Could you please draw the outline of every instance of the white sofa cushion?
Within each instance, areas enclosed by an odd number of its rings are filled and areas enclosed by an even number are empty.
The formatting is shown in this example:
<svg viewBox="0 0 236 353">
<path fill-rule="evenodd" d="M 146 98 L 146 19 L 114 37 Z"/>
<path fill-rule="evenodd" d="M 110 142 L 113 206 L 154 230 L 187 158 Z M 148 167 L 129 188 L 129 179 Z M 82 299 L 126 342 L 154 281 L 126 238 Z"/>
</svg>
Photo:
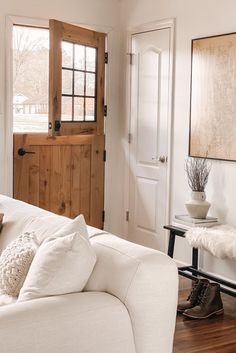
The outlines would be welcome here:
<svg viewBox="0 0 236 353">
<path fill-rule="evenodd" d="M 19 295 L 18 301 L 24 301 L 42 297 L 44 297 L 82 291 L 92 271 L 96 261 L 96 256 L 95 252 L 90 244 L 89 240 L 82 236 L 77 232 L 69 235 L 47 239 L 40 247 L 35 256 L 24 284 Z"/>
<path fill-rule="evenodd" d="M 2 294 L 1 296 L 0 294 L 0 307 L 3 306 L 11 304 L 13 304 L 17 301 L 17 297 L 14 297 L 6 294 Z"/>
<path fill-rule="evenodd" d="M 2 231 L 0 235 L 0 252 L 4 250 L 8 244 L 16 238 L 20 234 L 27 232 L 35 232 L 40 243 L 45 239 L 53 235 L 58 231 L 66 224 L 70 223 L 71 219 L 63 216 L 59 216 L 52 213 L 21 201 L 17 200 L 1 195 L 0 196 L 0 212 L 4 213 L 4 225 Z"/>
<path fill-rule="evenodd" d="M 4 212 L 4 226 L 1 233 L 0 240 L 0 252 L 13 240 L 20 234 L 27 232 L 36 232 L 39 244 L 41 244 L 46 239 L 58 233 L 58 236 L 63 235 L 70 234 L 76 231 L 86 236 L 87 232 L 86 224 L 82 215 L 78 216 L 73 220 L 63 216 L 56 215 L 52 213 L 21 201 L 10 198 L 0 194 L 0 212 Z"/>
<path fill-rule="evenodd" d="M 105 293 L 91 292 L 83 292 L 59 296 L 42 298 L 30 301 L 22 302 L 0 308 L 0 340 L 1 344 L 0 353 L 136 353 L 134 342 L 130 317 L 126 308 L 120 300 L 113 296 Z"/>
<path fill-rule="evenodd" d="M 6 294 L 12 296 L 17 297 L 24 282 L 33 259 L 35 255 L 36 251 L 38 247 L 37 239 L 35 233 L 30 233 L 26 232 L 18 237 L 8 245 L 2 253 L 0 257 L 0 294 Z"/>
<path fill-rule="evenodd" d="M 73 219 L 69 222 L 64 225 L 55 233 L 53 237 L 59 237 L 74 233 L 75 232 L 76 232 L 80 235 L 88 239 L 88 232 L 85 220 L 83 215 L 81 213 L 80 215 Z"/>
</svg>

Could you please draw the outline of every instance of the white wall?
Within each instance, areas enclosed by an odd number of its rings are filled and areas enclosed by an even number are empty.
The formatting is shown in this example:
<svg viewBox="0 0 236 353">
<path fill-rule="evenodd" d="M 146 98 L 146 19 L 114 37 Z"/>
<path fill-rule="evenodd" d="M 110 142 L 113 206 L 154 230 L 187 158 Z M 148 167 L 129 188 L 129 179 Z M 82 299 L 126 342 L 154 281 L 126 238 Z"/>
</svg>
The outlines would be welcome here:
<svg viewBox="0 0 236 353">
<path fill-rule="evenodd" d="M 191 39 L 197 37 L 236 31 L 235 17 L 236 9 L 235 0 L 216 0 L 201 0 L 197 2 L 182 0 L 82 0 L 21 0 L 1 1 L 0 16 L 0 161 L 0 193 L 6 190 L 3 179 L 3 173 L 7 166 L 3 159 L 5 146 L 4 139 L 5 134 L 4 125 L 6 117 L 5 110 L 5 93 L 6 89 L 5 68 L 5 21 L 6 15 L 24 16 L 45 19 L 54 18 L 65 21 L 93 26 L 112 27 L 110 46 L 110 62 L 108 66 L 108 89 L 107 93 L 108 105 L 108 116 L 106 120 L 106 140 L 107 152 L 105 198 L 106 220 L 105 228 L 119 235 L 124 234 L 125 200 L 124 190 L 125 148 L 127 143 L 126 128 L 127 122 L 125 113 L 126 109 L 124 92 L 127 81 L 125 64 L 126 50 L 126 30 L 138 25 L 167 18 L 176 18 L 176 69 L 174 93 L 175 102 L 173 127 L 174 131 L 173 144 L 173 152 L 171 206 L 171 216 L 185 212 L 184 205 L 190 194 L 184 170 L 184 164 L 188 151 L 188 134 L 190 91 L 190 53 Z M 221 218 L 221 220 L 236 225 L 236 190 L 235 186 L 236 174 L 236 163 L 224 162 L 214 162 L 207 190 L 208 200 L 212 202 L 211 213 Z M 236 280 L 236 262 L 220 261 L 204 253 L 204 267 L 211 271 Z M 175 257 L 180 261 L 189 262 L 190 256 L 188 256 L 189 249 L 184 240 L 177 240 Z M 121 65 L 121 52 L 123 56 L 123 65 Z"/>
<path fill-rule="evenodd" d="M 121 152 L 119 134 L 119 121 L 120 117 L 118 113 L 119 107 L 119 88 L 120 34 L 119 26 L 120 22 L 119 12 L 120 6 L 119 0 L 49 0 L 23 0 L 19 2 L 18 0 L 10 0 L 6 1 L 1 1 L 0 12 L 0 45 L 1 49 L 0 54 L 0 192 L 9 194 L 9 190 L 4 179 L 4 172 L 6 171 L 6 179 L 9 179 L 9 173 L 10 167 L 7 160 L 4 160 L 5 152 L 5 139 L 6 134 L 5 127 L 7 118 L 5 101 L 6 99 L 6 79 L 5 74 L 6 64 L 5 60 L 6 50 L 5 44 L 6 38 L 6 15 L 20 16 L 39 19 L 48 19 L 52 18 L 72 23 L 84 25 L 88 25 L 104 32 L 109 31 L 109 48 L 110 62 L 107 68 L 107 92 L 108 116 L 106 119 L 106 145 L 107 151 L 105 199 L 106 217 L 106 227 L 117 234 L 122 232 L 121 214 L 122 194 L 122 183 L 120 183 L 122 173 L 119 167 L 119 163 Z M 11 141 L 6 141 L 9 145 Z"/>
<path fill-rule="evenodd" d="M 173 135 L 173 157 L 171 191 L 171 215 L 186 213 L 184 206 L 185 201 L 189 198 L 190 194 L 184 170 L 184 163 L 188 153 L 189 114 L 190 102 L 191 44 L 191 39 L 198 37 L 230 32 L 236 32 L 235 14 L 236 12 L 236 4 L 235 0 L 201 0 L 197 1 L 181 0 L 132 0 L 122 2 L 123 27 L 127 29 L 149 22 L 170 18 L 176 18 L 176 50 L 174 100 Z M 211 214 L 232 225 L 236 225 L 236 162 L 221 162 L 213 161 L 212 170 L 209 179 L 207 190 L 207 199 L 212 203 Z M 236 281 L 236 261 L 228 261 L 218 260 L 205 253 L 203 255 L 202 264 L 205 269 L 218 274 L 232 279 Z M 176 259 L 185 262 L 190 262 L 189 249 L 184 240 L 178 239 L 177 242 L 175 255 Z"/>
</svg>

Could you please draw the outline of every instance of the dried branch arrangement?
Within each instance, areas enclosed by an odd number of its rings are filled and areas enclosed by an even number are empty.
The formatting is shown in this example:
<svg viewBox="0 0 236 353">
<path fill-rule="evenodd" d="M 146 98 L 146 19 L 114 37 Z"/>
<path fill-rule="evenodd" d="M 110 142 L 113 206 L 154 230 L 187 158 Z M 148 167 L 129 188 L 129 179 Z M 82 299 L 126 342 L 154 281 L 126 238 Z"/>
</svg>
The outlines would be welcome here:
<svg viewBox="0 0 236 353">
<path fill-rule="evenodd" d="M 204 192 L 206 185 L 208 181 L 208 177 L 211 169 L 211 163 L 205 159 L 197 158 L 191 158 L 191 157 L 186 160 L 185 167 L 185 169 L 187 173 L 188 181 L 188 183 L 192 191 Z"/>
</svg>

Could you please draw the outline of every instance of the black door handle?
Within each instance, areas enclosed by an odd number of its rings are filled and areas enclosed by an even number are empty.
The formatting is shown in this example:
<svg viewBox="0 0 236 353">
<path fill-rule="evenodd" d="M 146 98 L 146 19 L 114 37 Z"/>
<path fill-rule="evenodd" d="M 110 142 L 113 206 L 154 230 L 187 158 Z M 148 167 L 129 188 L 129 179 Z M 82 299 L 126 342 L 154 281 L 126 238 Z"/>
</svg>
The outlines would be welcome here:
<svg viewBox="0 0 236 353">
<path fill-rule="evenodd" d="M 27 151 L 23 148 L 19 148 L 18 151 L 18 155 L 20 156 L 24 156 L 26 154 L 35 154 L 35 152 L 31 152 Z"/>
</svg>

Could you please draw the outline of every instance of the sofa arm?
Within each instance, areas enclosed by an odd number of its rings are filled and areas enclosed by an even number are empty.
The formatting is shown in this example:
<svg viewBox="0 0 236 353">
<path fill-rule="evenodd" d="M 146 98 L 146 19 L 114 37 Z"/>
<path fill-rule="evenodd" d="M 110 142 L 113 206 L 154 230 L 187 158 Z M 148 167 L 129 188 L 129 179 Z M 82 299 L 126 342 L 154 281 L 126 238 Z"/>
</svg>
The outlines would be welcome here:
<svg viewBox="0 0 236 353">
<path fill-rule="evenodd" d="M 175 325 L 178 288 L 178 280 L 177 267 L 173 260 L 163 253 L 135 244 L 129 242 L 110 234 L 104 234 L 90 239 L 97 253 L 97 262 L 90 278 L 86 286 L 86 290 L 91 291 L 103 291 L 118 297 L 125 305 L 130 315 L 133 331 L 136 350 L 136 353 L 171 353 L 173 348 L 173 340 Z"/>
</svg>

